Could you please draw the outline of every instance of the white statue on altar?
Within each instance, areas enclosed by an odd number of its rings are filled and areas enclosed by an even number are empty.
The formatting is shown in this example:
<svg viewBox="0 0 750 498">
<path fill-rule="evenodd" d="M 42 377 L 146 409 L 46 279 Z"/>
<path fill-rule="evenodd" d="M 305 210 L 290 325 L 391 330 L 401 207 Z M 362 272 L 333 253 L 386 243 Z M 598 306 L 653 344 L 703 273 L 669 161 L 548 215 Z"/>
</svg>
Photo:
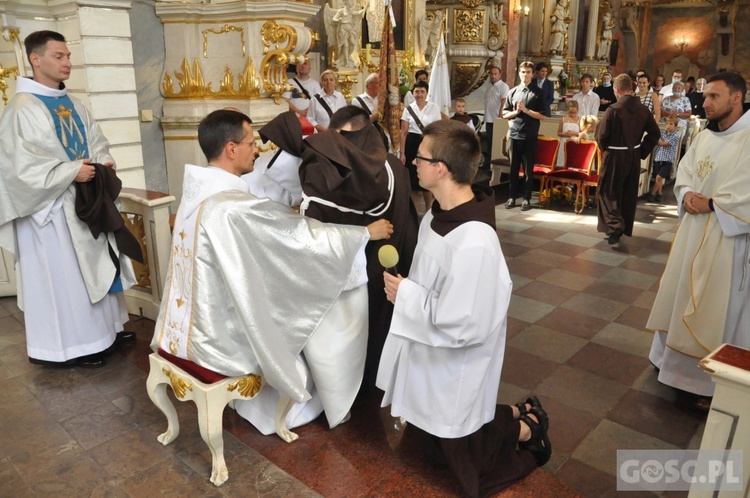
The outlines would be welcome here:
<svg viewBox="0 0 750 498">
<path fill-rule="evenodd" d="M 423 54 L 425 61 L 429 61 L 437 51 L 444 22 L 445 14 L 444 10 L 438 10 L 426 13 L 419 26 L 419 32 L 417 54 Z"/>
<path fill-rule="evenodd" d="M 550 17 L 551 25 L 551 36 L 548 50 L 551 55 L 564 55 L 565 45 L 565 40 L 568 28 L 568 24 L 572 19 L 567 17 L 568 0 L 558 0 L 554 11 Z"/>
<path fill-rule="evenodd" d="M 610 50 L 613 37 L 613 29 L 616 25 L 611 12 L 606 12 L 603 17 L 602 24 L 602 30 L 597 57 L 600 60 L 608 60 L 609 58 Z"/>
<path fill-rule="evenodd" d="M 359 9 L 355 0 L 343 0 L 343 7 L 335 8 L 325 4 L 324 18 L 329 44 L 335 47 L 336 55 L 335 65 L 339 70 L 346 69 L 358 69 L 360 64 L 358 55 L 362 26 L 362 19 L 366 9 L 363 7 Z"/>
</svg>

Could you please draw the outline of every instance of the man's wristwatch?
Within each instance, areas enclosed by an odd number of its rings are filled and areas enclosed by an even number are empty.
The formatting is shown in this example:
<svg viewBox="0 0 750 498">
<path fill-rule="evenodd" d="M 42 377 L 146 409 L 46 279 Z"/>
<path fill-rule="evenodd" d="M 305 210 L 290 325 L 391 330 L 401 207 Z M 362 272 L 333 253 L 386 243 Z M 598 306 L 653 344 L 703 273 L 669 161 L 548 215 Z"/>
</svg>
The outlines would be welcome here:
<svg viewBox="0 0 750 498">
<path fill-rule="evenodd" d="M 709 198 L 708 201 L 708 205 L 711 212 L 715 211 L 714 202 L 712 198 Z"/>
</svg>

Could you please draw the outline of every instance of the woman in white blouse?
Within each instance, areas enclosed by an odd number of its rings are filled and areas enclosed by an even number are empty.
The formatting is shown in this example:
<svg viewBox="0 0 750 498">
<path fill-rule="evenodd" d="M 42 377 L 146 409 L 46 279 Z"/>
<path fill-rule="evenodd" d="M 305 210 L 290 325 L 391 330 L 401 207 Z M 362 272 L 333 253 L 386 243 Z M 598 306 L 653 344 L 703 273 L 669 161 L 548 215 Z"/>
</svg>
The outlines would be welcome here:
<svg viewBox="0 0 750 498">
<path fill-rule="evenodd" d="M 311 98 L 307 116 L 308 119 L 319 133 L 328 128 L 331 115 L 339 109 L 347 105 L 345 98 L 341 93 L 335 90 L 338 81 L 338 77 L 337 73 L 331 70 L 326 70 L 321 75 L 321 84 L 324 90 Z"/>
<path fill-rule="evenodd" d="M 418 149 L 423 137 L 422 129 L 431 123 L 442 118 L 439 107 L 433 103 L 427 102 L 427 97 L 429 86 L 426 82 L 418 81 L 413 86 L 412 91 L 415 101 L 404 109 L 401 119 L 400 160 L 407 168 L 410 175 L 413 203 L 417 208 L 420 192 L 425 204 L 425 211 L 430 209 L 433 198 L 432 194 L 420 186 L 414 162 Z"/>
</svg>

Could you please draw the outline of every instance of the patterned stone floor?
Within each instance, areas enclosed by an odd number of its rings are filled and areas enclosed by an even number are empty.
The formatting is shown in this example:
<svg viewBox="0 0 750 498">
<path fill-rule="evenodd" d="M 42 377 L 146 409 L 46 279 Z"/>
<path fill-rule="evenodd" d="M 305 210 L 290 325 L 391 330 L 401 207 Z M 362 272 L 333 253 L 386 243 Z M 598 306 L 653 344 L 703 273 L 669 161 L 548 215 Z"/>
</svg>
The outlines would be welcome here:
<svg viewBox="0 0 750 498">
<path fill-rule="evenodd" d="M 301 439 L 290 445 L 273 436 L 261 436 L 230 409 L 224 413 L 226 455 L 231 479 L 219 489 L 209 483 L 210 455 L 198 432 L 194 405 L 177 403 L 182 432 L 175 442 L 164 448 L 155 439 L 167 427 L 162 415 L 151 403 L 145 392 L 148 346 L 153 330 L 152 321 L 135 319 L 128 326 L 139 334 L 136 344 L 124 347 L 110 357 L 108 366 L 102 370 L 60 369 L 30 365 L 26 358 L 23 318 L 13 297 L 0 300 L 0 496 L 329 496 L 456 496 L 460 491 L 445 474 L 428 469 L 403 439 L 402 426 L 379 406 L 379 393 L 362 394 L 354 407 L 351 421 L 330 432 L 321 418 L 298 430 Z M 562 209 L 521 211 L 497 207 L 498 233 L 515 284 L 509 314 L 508 345 L 498 401 L 512 404 L 535 392 L 551 415 L 552 461 L 500 496 L 564 497 L 571 496 L 614 497 L 616 449 L 686 448 L 698 446 L 706 415 L 680 403 L 673 390 L 659 384 L 647 358 L 651 335 L 644 328 L 677 223 L 674 205 L 640 204 L 634 237 L 624 237 L 621 250 L 611 250 L 596 229 L 593 208 L 578 216 Z M 498 203 L 504 202 L 503 189 L 498 189 Z M 656 496 L 648 493 L 631 493 L 627 496 Z"/>
</svg>

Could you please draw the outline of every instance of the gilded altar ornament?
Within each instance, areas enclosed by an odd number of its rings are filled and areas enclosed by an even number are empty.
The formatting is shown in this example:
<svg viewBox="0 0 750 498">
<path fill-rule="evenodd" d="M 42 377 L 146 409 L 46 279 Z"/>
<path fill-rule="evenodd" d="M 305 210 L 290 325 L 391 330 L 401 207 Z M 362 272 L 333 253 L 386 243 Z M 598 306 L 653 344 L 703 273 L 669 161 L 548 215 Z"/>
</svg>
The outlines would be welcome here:
<svg viewBox="0 0 750 498">
<path fill-rule="evenodd" d="M 286 69 L 287 64 L 298 64 L 307 60 L 306 54 L 318 39 L 318 35 L 308 28 L 302 27 L 297 29 L 288 25 L 278 24 L 272 20 L 268 20 L 261 28 L 264 58 L 261 63 L 261 74 L 264 89 L 270 93 L 276 104 L 280 104 L 282 93 L 292 90 L 287 82 Z"/>
<path fill-rule="evenodd" d="M 451 95 L 467 95 L 484 82 L 484 78 L 480 78 L 481 81 L 473 85 L 477 77 L 483 66 L 483 63 L 453 63 L 451 69 Z"/>
<path fill-rule="evenodd" d="M 238 390 L 238 393 L 244 397 L 248 398 L 252 398 L 259 392 L 262 387 L 262 379 L 259 375 L 251 374 L 227 386 L 227 390 L 231 392 Z"/>
<path fill-rule="evenodd" d="M 192 392 L 193 391 L 192 384 L 176 375 L 175 373 L 163 366 L 162 371 L 170 380 L 171 385 L 174 393 L 176 397 L 181 399 L 184 398 L 188 390 Z"/>
<path fill-rule="evenodd" d="M 229 97 L 240 98 L 260 98 L 261 84 L 251 58 L 247 57 L 242 73 L 239 77 L 239 88 L 235 91 L 234 84 L 234 76 L 229 66 L 225 66 L 224 75 L 220 83 L 219 91 L 213 91 L 211 82 L 205 83 L 199 61 L 195 57 L 192 69 L 187 59 L 183 59 L 181 67 L 182 72 L 173 71 L 178 81 L 179 90 L 175 92 L 173 79 L 166 72 L 162 84 L 163 93 L 166 98 L 186 98 L 190 99 L 205 98 L 225 98 Z"/>
<path fill-rule="evenodd" d="M 461 4 L 471 9 L 473 9 L 484 2 L 484 0 L 459 0 Z"/>
<path fill-rule="evenodd" d="M 8 101 L 7 93 L 8 85 L 5 79 L 12 76 L 16 78 L 20 75 L 17 66 L 5 68 L 0 63 L 0 92 L 2 92 L 2 99 L 5 105 Z"/>
<path fill-rule="evenodd" d="M 269 151 L 273 151 L 278 149 L 278 146 L 272 142 L 269 141 L 267 145 L 265 145 L 261 144 L 256 146 L 261 154 Z"/>
<path fill-rule="evenodd" d="M 208 36 L 209 33 L 217 34 L 218 35 L 231 32 L 240 32 L 240 39 L 243 57 L 246 57 L 245 34 L 244 27 L 236 26 L 225 25 L 218 30 L 213 28 L 202 30 L 203 40 L 203 54 L 204 58 L 207 58 Z"/>
<path fill-rule="evenodd" d="M 351 77 L 359 73 L 353 72 L 349 72 L 345 73 L 340 73 L 338 83 L 341 89 L 341 92 L 347 101 L 351 100 L 352 96 L 352 92 L 351 92 L 353 84 L 357 83 L 359 79 Z"/>
<path fill-rule="evenodd" d="M 485 20 L 485 10 L 454 9 L 454 34 L 453 39 L 455 44 L 468 43 L 484 43 L 483 37 Z"/>
</svg>

